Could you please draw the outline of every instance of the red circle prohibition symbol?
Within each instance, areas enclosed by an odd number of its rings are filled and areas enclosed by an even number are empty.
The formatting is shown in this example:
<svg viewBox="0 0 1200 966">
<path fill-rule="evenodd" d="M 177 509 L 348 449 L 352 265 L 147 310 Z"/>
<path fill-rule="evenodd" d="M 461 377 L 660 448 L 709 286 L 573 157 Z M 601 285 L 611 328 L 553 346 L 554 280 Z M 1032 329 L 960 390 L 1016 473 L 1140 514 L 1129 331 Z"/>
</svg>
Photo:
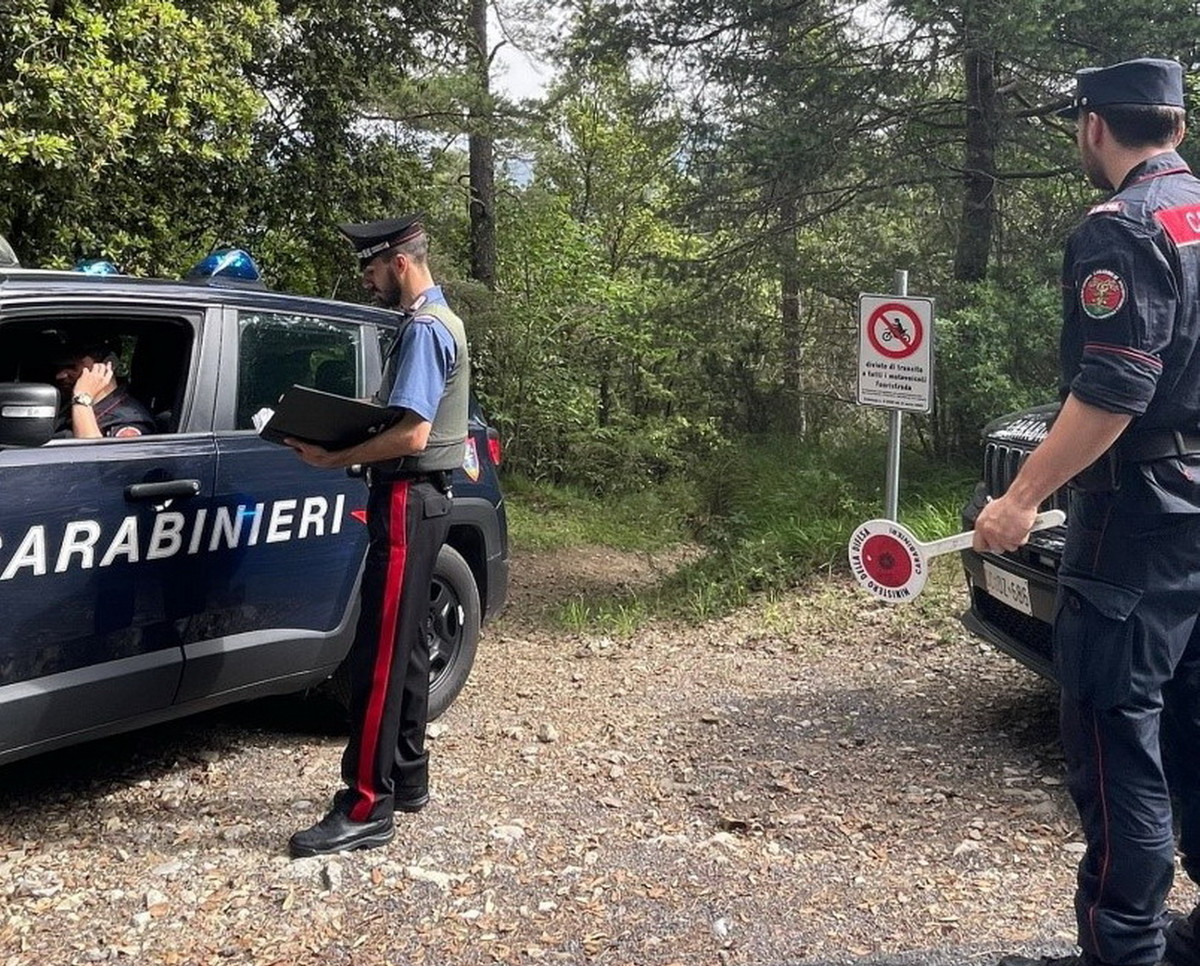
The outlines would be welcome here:
<svg viewBox="0 0 1200 966">
<path fill-rule="evenodd" d="M 900 588 L 907 584 L 913 572 L 913 562 L 908 549 L 896 538 L 886 534 L 876 534 L 871 536 L 864 542 L 861 552 L 861 563 L 866 573 L 881 586 L 889 588 Z"/>
<path fill-rule="evenodd" d="M 868 339 L 877 352 L 886 357 L 898 359 L 910 356 L 920 347 L 923 339 L 923 326 L 916 312 L 903 303 L 886 303 L 875 308 L 868 319 L 867 328 Z"/>
</svg>

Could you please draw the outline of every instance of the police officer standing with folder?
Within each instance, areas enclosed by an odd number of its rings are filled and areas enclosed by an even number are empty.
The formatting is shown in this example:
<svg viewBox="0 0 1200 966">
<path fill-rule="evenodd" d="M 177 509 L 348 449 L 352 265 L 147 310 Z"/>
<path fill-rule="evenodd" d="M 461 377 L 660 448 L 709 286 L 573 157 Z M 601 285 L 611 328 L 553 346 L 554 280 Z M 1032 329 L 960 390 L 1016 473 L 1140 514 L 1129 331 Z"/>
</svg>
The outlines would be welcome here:
<svg viewBox="0 0 1200 966">
<path fill-rule="evenodd" d="M 394 835 L 393 812 L 418 812 L 428 801 L 428 756 L 424 747 L 429 688 L 430 652 L 425 628 L 434 565 L 450 524 L 450 472 L 462 464 L 467 430 L 469 363 L 464 327 L 433 282 L 428 263 L 428 238 L 418 214 L 400 218 L 338 226 L 356 249 L 364 285 L 382 305 L 402 311 L 404 319 L 386 362 L 377 401 L 397 412 L 397 422 L 364 442 L 335 452 L 291 438 L 287 441 L 307 464 L 324 468 L 364 465 L 369 489 L 367 524 L 370 542 L 361 586 L 361 612 L 349 659 L 351 685 L 350 736 L 342 761 L 343 788 L 335 796 L 331 810 L 319 823 L 292 836 L 289 845 L 292 856 L 303 857 L 385 845 Z"/>
</svg>

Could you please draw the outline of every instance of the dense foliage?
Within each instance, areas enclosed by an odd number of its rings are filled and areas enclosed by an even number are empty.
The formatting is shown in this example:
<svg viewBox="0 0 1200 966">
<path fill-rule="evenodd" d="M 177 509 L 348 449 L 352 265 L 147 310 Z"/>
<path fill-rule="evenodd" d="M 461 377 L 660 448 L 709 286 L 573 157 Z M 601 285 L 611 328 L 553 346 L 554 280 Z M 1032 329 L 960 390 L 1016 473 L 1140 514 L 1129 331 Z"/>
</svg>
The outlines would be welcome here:
<svg viewBox="0 0 1200 966">
<path fill-rule="evenodd" d="M 909 270 L 911 292 L 937 298 L 936 410 L 905 422 L 911 443 L 939 460 L 969 454 L 987 417 L 1054 394 L 1058 256 L 1064 236 L 1094 195 L 1076 172 L 1072 131 L 1051 116 L 1077 67 L 1151 53 L 1195 63 L 1200 16 L 1183 0 L 1119 0 L 1101 8 L 1075 0 L 929 2 L 925 0 L 567 0 L 555 6 L 499 0 L 492 42 L 534 46 L 560 67 L 552 87 L 536 102 L 509 104 L 486 81 L 493 50 L 481 47 L 479 1 L 132 0 L 10 0 L 0 11 L 0 228 L 28 264 L 62 267 L 81 257 L 108 256 L 130 272 L 176 274 L 213 246 L 234 242 L 252 248 L 278 286 L 357 299 L 354 265 L 334 228 L 338 220 L 425 209 L 435 238 L 436 266 L 470 321 L 479 390 L 507 437 L 510 465 L 536 478 L 628 491 L 717 464 L 731 439 L 774 431 L 813 445 L 879 439 L 882 414 L 854 406 L 857 294 L 889 289 L 894 269 Z M 481 258 L 480 208 L 468 213 L 472 196 L 495 229 L 495 254 Z M 494 165 L 494 192 L 479 193 L 479 158 Z"/>
</svg>

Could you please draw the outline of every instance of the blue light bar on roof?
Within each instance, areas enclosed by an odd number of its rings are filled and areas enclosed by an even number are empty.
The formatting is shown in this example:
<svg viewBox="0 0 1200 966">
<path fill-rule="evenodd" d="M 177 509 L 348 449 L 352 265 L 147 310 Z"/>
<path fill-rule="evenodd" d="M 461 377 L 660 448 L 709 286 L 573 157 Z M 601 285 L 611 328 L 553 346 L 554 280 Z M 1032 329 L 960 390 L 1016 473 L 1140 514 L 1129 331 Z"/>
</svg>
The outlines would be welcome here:
<svg viewBox="0 0 1200 966">
<path fill-rule="evenodd" d="M 232 248 L 222 248 L 211 253 L 190 269 L 185 277 L 189 279 L 202 279 L 219 278 L 247 282 L 261 282 L 262 278 L 258 267 L 250 255 L 242 249 Z"/>
<path fill-rule="evenodd" d="M 112 262 L 102 259 L 84 259 L 75 263 L 72 270 L 86 274 L 93 275 L 113 275 L 120 274 L 119 270 Z"/>
</svg>

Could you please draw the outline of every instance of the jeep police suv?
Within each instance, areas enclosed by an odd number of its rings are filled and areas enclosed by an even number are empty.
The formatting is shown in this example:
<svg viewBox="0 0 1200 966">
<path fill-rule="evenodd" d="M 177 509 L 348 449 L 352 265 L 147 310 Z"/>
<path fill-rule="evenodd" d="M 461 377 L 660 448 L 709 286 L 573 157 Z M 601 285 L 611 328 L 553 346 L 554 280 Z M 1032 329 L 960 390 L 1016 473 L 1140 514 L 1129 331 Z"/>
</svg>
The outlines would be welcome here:
<svg viewBox="0 0 1200 966">
<path fill-rule="evenodd" d="M 353 637 L 359 579 L 367 542 L 365 485 L 346 470 L 318 470 L 255 433 L 251 417 L 295 384 L 358 397 L 375 390 L 399 318 L 389 311 L 214 281 L 193 283 L 0 268 L 0 763 L 100 735 L 122 731 L 239 700 L 343 683 L 339 670 Z M 481 620 L 500 611 L 507 592 L 508 554 L 504 507 L 497 479 L 498 440 L 473 404 L 466 460 L 454 477 L 453 523 L 437 563 L 428 628 L 432 653 L 430 717 L 443 712 L 464 685 L 473 660 Z M 52 362 L 62 345 L 85 335 L 119 347 L 118 371 L 129 393 L 151 411 L 159 432 L 136 437 L 81 440 L 61 438 L 61 403 Z"/>
<path fill-rule="evenodd" d="M 1040 674 L 1053 679 L 1051 636 L 1056 590 L 1056 574 L 1065 539 L 1065 525 L 1031 533 L 1028 542 L 1014 553 L 996 554 L 964 550 L 962 556 L 970 594 L 970 608 L 963 616 L 964 626 Z M 1003 495 L 1030 453 L 1045 438 L 1059 410 L 1058 402 L 1001 417 L 988 424 L 983 431 L 985 447 L 983 477 L 962 513 L 964 525 L 970 530 L 987 498 Z M 1068 509 L 1067 489 L 1057 491 L 1039 510 Z"/>
</svg>

